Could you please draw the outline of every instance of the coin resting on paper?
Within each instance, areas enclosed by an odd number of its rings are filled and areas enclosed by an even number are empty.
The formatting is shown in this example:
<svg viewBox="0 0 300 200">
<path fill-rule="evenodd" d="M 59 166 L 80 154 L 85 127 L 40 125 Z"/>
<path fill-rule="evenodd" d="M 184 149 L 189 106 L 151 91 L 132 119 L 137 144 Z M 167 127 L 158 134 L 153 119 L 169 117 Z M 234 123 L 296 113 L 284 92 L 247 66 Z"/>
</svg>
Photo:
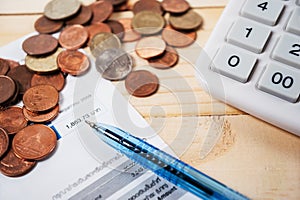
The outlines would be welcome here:
<svg viewBox="0 0 300 200">
<path fill-rule="evenodd" d="M 75 76 L 79 79 L 89 71 L 92 62 L 94 62 L 100 77 L 113 81 L 124 81 L 125 87 L 130 95 L 137 97 L 145 97 L 155 94 L 159 89 L 159 76 L 145 69 L 141 70 L 135 64 L 135 58 L 143 59 L 149 63 L 149 69 L 152 67 L 165 70 L 175 66 L 179 58 L 176 48 L 188 47 L 195 41 L 198 29 L 202 23 L 202 17 L 191 9 L 187 1 L 183 0 L 165 0 L 161 2 L 153 0 L 144 0 L 138 1 L 132 6 L 126 0 L 104 1 L 97 1 L 87 5 L 82 5 L 78 0 L 52 0 L 45 6 L 43 15 L 31 24 L 37 32 L 25 38 L 22 44 L 22 51 L 26 52 L 25 63 L 20 63 L 20 60 L 13 60 L 0 56 L 0 84 L 5 86 L 0 88 L 0 171 L 6 176 L 18 176 L 28 173 L 40 159 L 45 159 L 50 156 L 56 147 L 56 139 L 54 142 L 54 132 L 45 125 L 59 116 L 59 92 L 69 85 L 64 81 L 67 76 Z M 110 19 L 113 11 L 131 10 L 133 18 Z M 40 155 L 28 156 L 25 150 L 27 145 L 32 145 Z M 125 49 L 123 43 L 135 43 L 135 51 L 129 52 Z M 45 136 L 45 140 L 34 140 L 30 142 L 20 143 L 19 137 L 29 142 L 29 138 L 36 138 Z M 40 136 L 32 137 L 31 129 Z M 90 60 L 87 52 L 91 53 L 94 58 Z M 52 147 L 49 149 L 43 149 L 44 145 Z M 181 6 L 174 7 L 174 3 Z M 9 170 L 6 166 L 10 166 Z"/>
</svg>

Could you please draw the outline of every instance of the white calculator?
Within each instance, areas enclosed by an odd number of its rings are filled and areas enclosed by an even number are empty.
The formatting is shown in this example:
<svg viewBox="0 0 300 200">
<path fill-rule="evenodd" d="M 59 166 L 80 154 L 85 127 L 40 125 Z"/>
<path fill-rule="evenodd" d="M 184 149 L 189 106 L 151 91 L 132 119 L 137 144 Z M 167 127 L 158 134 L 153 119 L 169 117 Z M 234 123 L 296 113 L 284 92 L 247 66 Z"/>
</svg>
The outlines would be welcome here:
<svg viewBox="0 0 300 200">
<path fill-rule="evenodd" d="M 209 92 L 212 96 L 248 113 L 294 134 L 300 136 L 300 26 L 300 0 L 230 0 L 205 46 L 202 50 L 196 65 L 197 69 L 197 76 L 203 88 Z"/>
</svg>

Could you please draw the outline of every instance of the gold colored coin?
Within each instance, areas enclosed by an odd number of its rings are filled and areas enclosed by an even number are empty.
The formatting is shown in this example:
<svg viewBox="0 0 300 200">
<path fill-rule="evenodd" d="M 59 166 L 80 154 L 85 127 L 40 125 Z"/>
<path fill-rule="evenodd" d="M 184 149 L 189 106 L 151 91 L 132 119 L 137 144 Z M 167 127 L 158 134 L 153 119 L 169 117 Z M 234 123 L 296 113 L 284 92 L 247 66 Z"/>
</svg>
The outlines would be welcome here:
<svg viewBox="0 0 300 200">
<path fill-rule="evenodd" d="M 163 17 L 159 14 L 155 12 L 151 11 L 141 11 L 134 16 L 132 20 L 132 26 L 135 31 L 141 34 L 149 35 L 157 33 L 161 31 L 165 25 L 165 21 Z"/>
<path fill-rule="evenodd" d="M 174 29 L 181 30 L 192 30 L 198 28 L 202 24 L 203 20 L 203 19 L 199 14 L 192 10 L 190 10 L 188 11 L 182 15 L 172 15 L 169 17 L 169 21 L 171 25 Z"/>
<path fill-rule="evenodd" d="M 117 35 L 116 35 L 112 33 L 103 32 L 97 34 L 92 38 L 90 46 L 90 49 L 93 56 L 98 57 L 104 50 L 112 48 L 121 48 L 121 44 L 120 40 Z"/>
<path fill-rule="evenodd" d="M 48 18 L 54 20 L 59 20 L 67 18 L 77 13 L 79 10 L 81 6 L 81 3 L 77 0 L 52 0 L 45 6 L 44 11 L 44 15 Z"/>
<path fill-rule="evenodd" d="M 160 55 L 165 52 L 166 46 L 166 45 L 165 41 L 160 38 L 155 36 L 150 36 L 152 37 L 146 37 L 137 42 L 135 52 L 136 50 L 137 55 L 141 57 L 142 58 L 147 59 L 155 57 Z"/>
<path fill-rule="evenodd" d="M 25 63 L 28 68 L 32 71 L 39 73 L 47 73 L 55 71 L 56 71 L 60 68 L 58 68 L 56 60 L 59 53 L 63 51 L 63 49 L 62 48 L 58 48 L 56 52 L 48 56 L 44 57 L 35 57 L 27 55 L 25 58 Z"/>
</svg>

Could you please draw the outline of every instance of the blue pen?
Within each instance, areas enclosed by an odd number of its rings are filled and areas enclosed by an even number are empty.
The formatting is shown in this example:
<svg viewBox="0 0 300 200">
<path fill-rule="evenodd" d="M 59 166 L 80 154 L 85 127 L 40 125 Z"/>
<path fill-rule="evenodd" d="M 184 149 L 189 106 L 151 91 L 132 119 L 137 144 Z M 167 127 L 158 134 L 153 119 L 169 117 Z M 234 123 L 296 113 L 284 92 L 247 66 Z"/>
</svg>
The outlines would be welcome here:
<svg viewBox="0 0 300 200">
<path fill-rule="evenodd" d="M 160 176 L 181 188 L 192 193 L 197 196 L 203 199 L 243 200 L 248 198 L 237 192 L 229 188 L 223 184 L 213 179 L 192 167 L 185 163 L 148 143 L 116 127 L 100 123 L 96 124 L 88 121 L 85 122 L 94 129 L 96 133 L 103 141 L 142 166 L 152 171 L 159 176 Z"/>
</svg>

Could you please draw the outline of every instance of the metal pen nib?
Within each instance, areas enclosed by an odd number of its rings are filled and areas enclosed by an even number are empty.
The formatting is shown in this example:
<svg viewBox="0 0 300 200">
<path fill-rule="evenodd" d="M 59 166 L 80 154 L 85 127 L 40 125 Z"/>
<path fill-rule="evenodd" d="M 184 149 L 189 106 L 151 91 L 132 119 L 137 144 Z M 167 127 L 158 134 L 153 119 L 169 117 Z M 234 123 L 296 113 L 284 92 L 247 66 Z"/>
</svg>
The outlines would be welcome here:
<svg viewBox="0 0 300 200">
<path fill-rule="evenodd" d="M 85 124 L 86 123 L 92 128 L 98 131 L 98 132 L 102 132 L 101 133 L 105 134 L 105 129 L 102 127 L 96 125 L 95 123 L 85 120 Z"/>
</svg>

